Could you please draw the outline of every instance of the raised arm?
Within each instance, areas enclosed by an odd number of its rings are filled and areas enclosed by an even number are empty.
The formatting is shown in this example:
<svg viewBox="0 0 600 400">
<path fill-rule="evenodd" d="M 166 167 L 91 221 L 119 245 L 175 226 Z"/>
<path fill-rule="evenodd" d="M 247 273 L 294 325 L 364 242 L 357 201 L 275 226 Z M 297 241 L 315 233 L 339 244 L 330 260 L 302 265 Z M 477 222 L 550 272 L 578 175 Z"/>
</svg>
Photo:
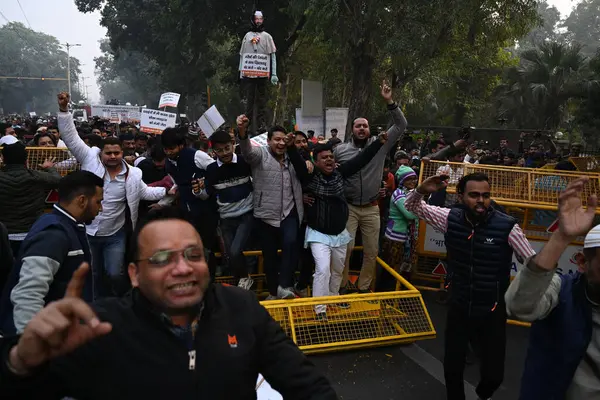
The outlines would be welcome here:
<svg viewBox="0 0 600 400">
<path fill-rule="evenodd" d="M 257 147 L 252 146 L 249 139 L 247 135 L 247 131 L 249 124 L 249 119 L 245 115 L 237 116 L 238 135 L 240 140 L 239 142 L 242 155 L 248 164 L 254 166 L 258 164 L 262 161 L 262 157 L 263 153 L 261 149 Z"/>
<path fill-rule="evenodd" d="M 505 295 L 507 311 L 510 315 L 526 320 L 532 321 L 547 317 L 558 304 L 561 284 L 561 280 L 555 273 L 559 259 L 571 242 L 579 236 L 585 235 L 591 228 L 594 220 L 597 203 L 596 195 L 591 196 L 588 200 L 587 210 L 583 209 L 580 197 L 583 191 L 584 186 L 589 180 L 588 176 L 573 181 L 559 197 L 559 229 L 553 233 L 549 241 L 535 258 L 531 259 L 525 268 L 519 272 L 516 279 L 511 285 Z"/>
<path fill-rule="evenodd" d="M 360 152 L 355 156 L 353 158 L 342 164 L 338 167 L 338 171 L 341 173 L 343 177 L 348 177 L 357 173 L 364 167 L 376 156 L 378 152 L 388 141 L 388 133 L 384 133 L 379 135 L 378 139 L 372 142 L 365 150 Z"/>
<path fill-rule="evenodd" d="M 393 120 L 393 126 L 387 130 L 388 140 L 383 146 L 382 154 L 387 154 L 396 143 L 400 139 L 404 133 L 408 123 L 403 113 L 398 104 L 394 102 L 392 90 L 390 86 L 384 81 L 381 87 L 381 95 L 387 105 Z"/>
<path fill-rule="evenodd" d="M 293 143 L 293 135 L 291 132 L 286 139 L 292 145 L 288 145 L 287 152 L 291 162 L 294 168 L 296 175 L 303 185 L 309 182 L 313 175 L 309 172 L 305 161 L 299 153 Z"/>
<path fill-rule="evenodd" d="M 96 157 L 97 152 L 90 148 L 85 143 L 79 136 L 74 123 L 72 114 L 68 112 L 69 94 L 65 92 L 61 92 L 58 96 L 59 109 L 58 118 L 58 125 L 61 135 L 61 137 L 67 146 L 67 147 L 75 157 L 79 163 L 84 164 L 91 158 Z"/>
<path fill-rule="evenodd" d="M 405 202 L 405 206 L 406 210 L 412 213 L 425 221 L 439 231 L 443 233 L 447 232 L 448 220 L 450 209 L 427 205 L 423 199 L 425 195 L 431 194 L 447 186 L 447 176 L 435 176 L 427 179 L 408 196 Z"/>
</svg>

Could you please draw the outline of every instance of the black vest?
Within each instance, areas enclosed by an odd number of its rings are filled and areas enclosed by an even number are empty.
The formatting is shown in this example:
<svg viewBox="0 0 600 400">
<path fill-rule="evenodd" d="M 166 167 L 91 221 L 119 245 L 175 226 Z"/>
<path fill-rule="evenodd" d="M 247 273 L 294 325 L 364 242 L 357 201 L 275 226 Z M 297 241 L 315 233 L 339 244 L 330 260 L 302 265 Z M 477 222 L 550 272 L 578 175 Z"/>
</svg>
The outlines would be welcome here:
<svg viewBox="0 0 600 400">
<path fill-rule="evenodd" d="M 517 221 L 513 218 L 496 210 L 491 209 L 486 219 L 476 225 L 471 224 L 466 217 L 468 210 L 462 204 L 452 208 L 448 217 L 448 227 L 445 238 L 449 271 L 449 280 L 451 287 L 451 304 L 459 307 L 472 316 L 482 316 L 498 307 L 504 307 L 504 294 L 509 284 L 513 250 L 508 241 L 509 235 Z"/>
</svg>

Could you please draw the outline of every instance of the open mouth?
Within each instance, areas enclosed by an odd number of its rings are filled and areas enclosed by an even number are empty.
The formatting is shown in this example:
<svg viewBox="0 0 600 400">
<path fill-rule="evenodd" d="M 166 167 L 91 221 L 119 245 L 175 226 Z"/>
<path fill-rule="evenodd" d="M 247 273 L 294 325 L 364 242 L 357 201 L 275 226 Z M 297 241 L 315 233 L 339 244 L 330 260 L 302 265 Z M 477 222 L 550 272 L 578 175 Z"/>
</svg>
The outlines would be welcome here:
<svg viewBox="0 0 600 400">
<path fill-rule="evenodd" d="M 195 282 L 190 282 L 182 283 L 171 285 L 168 288 L 170 291 L 179 296 L 191 294 L 195 289 L 196 285 L 197 287 L 197 282 L 193 281 Z"/>
</svg>

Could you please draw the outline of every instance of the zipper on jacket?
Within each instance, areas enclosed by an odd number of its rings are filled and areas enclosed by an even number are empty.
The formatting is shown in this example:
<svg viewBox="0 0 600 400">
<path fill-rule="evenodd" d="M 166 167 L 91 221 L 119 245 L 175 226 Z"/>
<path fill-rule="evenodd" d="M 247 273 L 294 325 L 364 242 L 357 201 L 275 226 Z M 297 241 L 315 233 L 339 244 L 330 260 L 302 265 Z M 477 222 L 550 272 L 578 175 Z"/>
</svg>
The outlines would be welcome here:
<svg viewBox="0 0 600 400">
<path fill-rule="evenodd" d="M 470 318 L 472 312 L 473 290 L 473 272 L 474 264 L 473 266 L 474 252 L 474 239 L 475 227 L 470 220 L 467 219 L 472 227 L 472 230 L 471 235 L 467 239 L 471 241 L 470 272 L 470 283 L 469 287 L 470 291 L 469 302 L 469 316 Z"/>
<path fill-rule="evenodd" d="M 195 370 L 196 362 L 196 351 L 195 349 L 193 350 L 188 351 L 189 359 L 189 370 Z"/>
</svg>

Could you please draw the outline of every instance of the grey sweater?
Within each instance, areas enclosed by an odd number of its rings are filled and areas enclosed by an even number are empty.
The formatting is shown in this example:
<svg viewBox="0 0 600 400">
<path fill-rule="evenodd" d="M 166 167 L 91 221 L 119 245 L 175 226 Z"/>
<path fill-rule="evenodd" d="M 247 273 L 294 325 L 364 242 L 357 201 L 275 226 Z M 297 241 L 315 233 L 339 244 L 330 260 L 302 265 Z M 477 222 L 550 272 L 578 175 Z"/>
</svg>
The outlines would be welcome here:
<svg viewBox="0 0 600 400">
<path fill-rule="evenodd" d="M 506 292 L 505 297 L 508 314 L 522 320 L 531 322 L 548 317 L 554 308 L 558 305 L 561 286 L 561 278 L 553 272 L 539 271 L 529 263 L 521 270 Z M 587 400 L 598 399 L 600 394 L 600 383 L 587 363 L 582 359 L 577 369 L 567 393 L 566 400 Z M 600 369 L 600 312 L 599 308 L 593 308 L 592 316 L 593 320 L 592 338 L 586 351 L 587 358 L 594 361 Z"/>
<path fill-rule="evenodd" d="M 362 169 L 357 173 L 347 178 L 345 185 L 345 196 L 349 204 L 358 206 L 365 205 L 377 200 L 381 186 L 383 170 L 386 156 L 401 137 L 405 130 L 407 125 L 407 121 L 399 107 L 396 105 L 389 110 L 393 119 L 393 125 L 388 131 L 388 140 L 382 147 L 374 158 Z M 338 145 L 335 149 L 334 153 L 337 163 L 341 164 L 350 160 L 364 149 L 355 145 L 353 138 L 350 142 Z M 371 137 L 366 143 L 364 148 L 377 139 L 377 137 Z"/>
</svg>

